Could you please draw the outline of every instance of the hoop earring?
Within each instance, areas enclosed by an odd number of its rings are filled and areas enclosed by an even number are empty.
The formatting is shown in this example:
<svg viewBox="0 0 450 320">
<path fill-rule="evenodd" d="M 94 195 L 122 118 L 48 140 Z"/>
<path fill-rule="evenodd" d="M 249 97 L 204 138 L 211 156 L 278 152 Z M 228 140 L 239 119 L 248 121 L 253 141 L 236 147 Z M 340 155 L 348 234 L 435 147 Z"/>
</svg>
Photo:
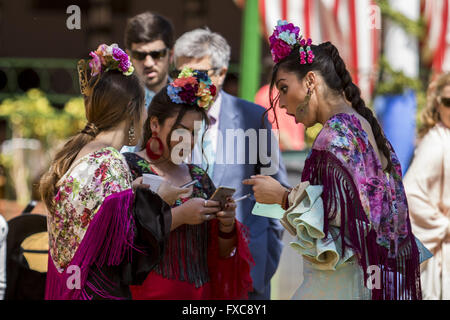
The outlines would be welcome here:
<svg viewBox="0 0 450 320">
<path fill-rule="evenodd" d="M 312 91 L 309 87 L 304 101 L 300 103 L 296 109 L 296 111 L 295 116 L 298 121 L 300 117 L 302 112 L 306 109 L 308 108 L 309 104 L 312 94 Z"/>
<path fill-rule="evenodd" d="M 131 126 L 128 133 L 129 145 L 132 145 L 135 140 L 135 132 L 134 127 L 132 124 Z"/>
<path fill-rule="evenodd" d="M 148 157 L 152 160 L 158 160 L 163 154 L 164 147 L 162 142 L 160 138 L 158 137 L 156 132 L 154 131 L 152 131 L 152 135 L 148 141 L 146 145 L 146 153 Z M 158 153 L 154 152 L 151 147 L 152 142 L 153 138 L 158 144 Z"/>
</svg>

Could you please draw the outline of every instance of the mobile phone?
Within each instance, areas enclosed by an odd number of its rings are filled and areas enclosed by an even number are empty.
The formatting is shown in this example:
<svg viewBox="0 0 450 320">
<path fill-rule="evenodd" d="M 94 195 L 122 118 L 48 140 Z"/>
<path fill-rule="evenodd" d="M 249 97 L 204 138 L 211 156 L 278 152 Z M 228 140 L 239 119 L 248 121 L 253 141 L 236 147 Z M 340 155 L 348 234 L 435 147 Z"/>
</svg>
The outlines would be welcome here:
<svg viewBox="0 0 450 320">
<path fill-rule="evenodd" d="M 212 195 L 209 200 L 218 201 L 219 201 L 222 208 L 225 206 L 228 197 L 233 197 L 231 196 L 235 193 L 236 189 L 228 187 L 223 186 L 219 186 Z"/>
</svg>

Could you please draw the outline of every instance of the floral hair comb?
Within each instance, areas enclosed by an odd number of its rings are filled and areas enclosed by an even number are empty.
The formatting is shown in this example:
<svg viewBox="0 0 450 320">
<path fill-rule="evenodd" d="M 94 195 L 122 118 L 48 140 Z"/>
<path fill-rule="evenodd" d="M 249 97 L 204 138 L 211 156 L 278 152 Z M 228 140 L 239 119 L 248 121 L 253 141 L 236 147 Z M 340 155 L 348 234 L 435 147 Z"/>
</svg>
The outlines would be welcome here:
<svg viewBox="0 0 450 320">
<path fill-rule="evenodd" d="M 121 71 L 124 75 L 129 76 L 134 72 L 134 67 L 133 67 L 129 57 L 117 44 L 112 44 L 109 46 L 105 44 L 100 44 L 96 51 L 91 51 L 89 55 L 93 58 L 92 59 L 89 64 L 91 71 L 91 76 L 95 76 L 109 70 L 117 70 Z"/>
<path fill-rule="evenodd" d="M 93 88 L 98 82 L 99 78 L 97 78 L 94 84 L 89 85 L 88 66 L 90 67 L 91 71 L 90 75 L 93 77 L 110 70 L 120 70 L 124 75 L 129 76 L 134 72 L 134 68 L 131 63 L 129 56 L 115 44 L 108 46 L 105 44 L 100 44 L 96 51 L 91 51 L 89 55 L 92 57 L 89 64 L 83 59 L 79 60 L 77 66 L 81 93 L 86 96 L 90 96 Z"/>
<path fill-rule="evenodd" d="M 196 105 L 207 110 L 216 94 L 216 88 L 207 74 L 201 71 L 195 70 L 185 67 L 176 79 L 167 86 L 167 93 L 173 103 L 181 104 Z"/>
<path fill-rule="evenodd" d="M 299 46 L 300 64 L 313 63 L 315 57 L 311 47 L 312 41 L 309 37 L 306 41 L 300 34 L 300 28 L 284 20 L 279 20 L 275 29 L 269 39 L 272 57 L 274 62 L 277 63 L 287 57 L 297 45 Z"/>
</svg>

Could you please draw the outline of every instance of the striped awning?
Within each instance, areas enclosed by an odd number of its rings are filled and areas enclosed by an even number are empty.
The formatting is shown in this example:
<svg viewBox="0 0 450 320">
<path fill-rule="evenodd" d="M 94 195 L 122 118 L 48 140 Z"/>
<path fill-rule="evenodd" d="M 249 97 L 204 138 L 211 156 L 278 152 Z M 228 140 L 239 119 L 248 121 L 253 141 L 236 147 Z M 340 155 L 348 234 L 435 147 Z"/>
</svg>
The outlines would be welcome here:
<svg viewBox="0 0 450 320">
<path fill-rule="evenodd" d="M 426 34 L 423 40 L 423 54 L 424 60 L 430 64 L 435 74 L 438 74 L 442 72 L 450 72 L 450 3 L 449 5 L 450 0 L 425 0 L 427 1 L 422 1 L 421 14 L 425 21 L 426 25 Z"/>
<path fill-rule="evenodd" d="M 380 44 L 381 15 L 373 0 L 259 0 L 259 7 L 262 31 L 266 38 L 271 34 L 278 20 L 286 20 L 300 27 L 303 36 L 312 38 L 314 45 L 329 40 L 337 47 L 351 74 L 355 83 L 360 87 L 365 97 L 369 98 L 373 91 L 377 76 L 377 66 Z M 240 6 L 245 5 L 245 0 L 234 0 Z"/>
</svg>

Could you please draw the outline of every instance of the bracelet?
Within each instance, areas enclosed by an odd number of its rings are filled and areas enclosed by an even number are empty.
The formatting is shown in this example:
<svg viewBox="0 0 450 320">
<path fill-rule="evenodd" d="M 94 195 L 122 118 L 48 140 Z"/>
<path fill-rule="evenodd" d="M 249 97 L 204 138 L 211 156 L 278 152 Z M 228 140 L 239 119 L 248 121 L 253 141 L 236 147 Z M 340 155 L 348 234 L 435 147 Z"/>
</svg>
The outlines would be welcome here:
<svg viewBox="0 0 450 320">
<path fill-rule="evenodd" d="M 235 222 L 234 224 L 233 222 L 233 228 L 232 230 L 228 232 L 224 232 L 220 230 L 220 227 L 218 231 L 218 236 L 223 239 L 229 239 L 233 238 L 236 232 Z"/>
</svg>

